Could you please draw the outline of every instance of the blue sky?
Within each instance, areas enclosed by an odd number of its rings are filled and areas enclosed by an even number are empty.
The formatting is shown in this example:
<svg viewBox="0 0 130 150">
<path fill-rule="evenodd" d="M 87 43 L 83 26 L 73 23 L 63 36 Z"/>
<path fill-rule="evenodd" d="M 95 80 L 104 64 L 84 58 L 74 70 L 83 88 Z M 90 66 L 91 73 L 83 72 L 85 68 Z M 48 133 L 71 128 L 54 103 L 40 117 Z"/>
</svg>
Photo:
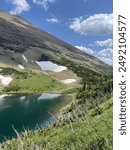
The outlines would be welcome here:
<svg viewBox="0 0 130 150">
<path fill-rule="evenodd" d="M 71 45 L 75 46 L 81 50 L 91 54 L 111 65 L 112 63 L 112 35 L 113 21 L 112 23 L 113 1 L 111 0 L 4 0 L 0 2 L 0 9 L 1 9 L 14 15 L 18 15 L 26 19 L 34 24 L 40 28 L 71 44 Z"/>
</svg>

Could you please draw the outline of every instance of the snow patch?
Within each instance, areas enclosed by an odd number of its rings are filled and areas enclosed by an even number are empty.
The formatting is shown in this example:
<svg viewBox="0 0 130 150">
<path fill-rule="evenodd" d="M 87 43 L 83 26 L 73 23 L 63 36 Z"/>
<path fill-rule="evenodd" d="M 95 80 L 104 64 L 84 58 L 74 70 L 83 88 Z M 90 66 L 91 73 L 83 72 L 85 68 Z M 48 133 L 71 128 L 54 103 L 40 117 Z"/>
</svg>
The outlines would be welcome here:
<svg viewBox="0 0 130 150">
<path fill-rule="evenodd" d="M 66 80 L 62 80 L 60 81 L 66 84 L 69 84 L 77 81 L 75 80 L 77 79 L 67 79 Z"/>
<path fill-rule="evenodd" d="M 43 70 L 56 72 L 60 72 L 67 69 L 68 68 L 64 66 L 60 66 L 56 64 L 49 61 L 36 61 L 36 62 L 41 68 Z"/>
<path fill-rule="evenodd" d="M 23 59 L 27 62 L 28 62 L 27 57 L 26 59 L 25 55 L 22 55 Z"/>
<path fill-rule="evenodd" d="M 10 84 L 10 83 L 13 79 L 11 77 L 7 77 L 0 75 L 0 77 L 2 84 L 6 85 Z"/>
<path fill-rule="evenodd" d="M 23 70 L 24 68 L 25 67 L 19 64 L 18 67 Z"/>
</svg>

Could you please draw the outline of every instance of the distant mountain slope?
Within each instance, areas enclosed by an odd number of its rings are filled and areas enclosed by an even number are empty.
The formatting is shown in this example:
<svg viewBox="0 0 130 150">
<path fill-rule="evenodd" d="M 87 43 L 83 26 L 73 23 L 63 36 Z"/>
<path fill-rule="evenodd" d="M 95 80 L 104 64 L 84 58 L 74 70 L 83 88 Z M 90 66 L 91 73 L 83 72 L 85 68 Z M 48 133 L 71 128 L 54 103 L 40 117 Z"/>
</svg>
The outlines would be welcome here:
<svg viewBox="0 0 130 150">
<path fill-rule="evenodd" d="M 36 63 L 37 60 L 48 60 L 58 62 L 56 63 L 62 62 L 63 65 L 66 65 L 66 61 L 70 61 L 89 69 L 97 72 L 103 74 L 101 73 L 107 74 L 111 72 L 112 72 L 112 67 L 109 66 L 103 62 L 92 56 L 83 52 L 55 37 L 46 32 L 39 29 L 27 21 L 23 19 L 20 17 L 11 15 L 2 11 L 0 11 L 0 62 L 2 63 L 16 65 L 20 64 L 26 67 L 31 68 L 40 69 L 38 65 Z M 64 59 L 65 61 L 62 60 Z"/>
</svg>

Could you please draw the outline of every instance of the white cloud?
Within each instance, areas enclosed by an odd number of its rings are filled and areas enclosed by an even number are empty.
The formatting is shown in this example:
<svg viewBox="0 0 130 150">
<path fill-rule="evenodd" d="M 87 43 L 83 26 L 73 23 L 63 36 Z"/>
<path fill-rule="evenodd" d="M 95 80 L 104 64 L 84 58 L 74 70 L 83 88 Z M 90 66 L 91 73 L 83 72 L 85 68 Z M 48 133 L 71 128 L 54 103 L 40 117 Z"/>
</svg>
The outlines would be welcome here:
<svg viewBox="0 0 130 150">
<path fill-rule="evenodd" d="M 93 53 L 94 55 L 94 51 L 92 49 L 84 47 L 85 46 L 74 46 L 77 48 L 85 52 L 86 53 L 88 53 L 92 55 Z"/>
<path fill-rule="evenodd" d="M 87 48 L 83 46 L 74 46 L 77 48 L 85 52 L 86 53 L 88 53 L 96 57 L 106 63 L 112 66 L 113 60 L 112 61 L 113 57 L 113 55 L 112 57 L 113 53 L 113 49 L 111 48 L 107 48 L 99 51 L 95 51 L 89 48 Z"/>
<path fill-rule="evenodd" d="M 96 57 L 108 64 L 111 65 L 112 65 L 113 61 L 113 49 L 111 48 L 107 48 L 102 50 L 101 49 L 98 53 L 97 51 Z"/>
<path fill-rule="evenodd" d="M 46 21 L 52 24 L 60 23 L 60 21 L 55 17 L 50 18 L 46 19 Z"/>
<path fill-rule="evenodd" d="M 11 0 L 12 6 L 13 4 L 15 8 L 9 12 L 14 15 L 18 15 L 22 13 L 22 12 L 29 11 L 30 7 L 30 6 L 26 0 Z"/>
<path fill-rule="evenodd" d="M 37 4 L 43 6 L 43 7 L 46 11 L 49 7 L 49 3 L 53 3 L 57 1 L 55 0 L 33 0 L 34 4 Z"/>
<path fill-rule="evenodd" d="M 111 57 L 113 53 L 113 49 L 112 48 L 108 48 L 106 49 L 100 50 L 97 54 L 97 56 L 104 57 Z"/>
<path fill-rule="evenodd" d="M 70 24 L 69 28 L 73 30 L 73 31 L 82 34 L 80 35 L 85 35 L 85 36 L 89 34 L 90 35 L 97 35 L 112 34 L 113 30 L 113 14 L 95 14 L 86 18 L 82 17 L 82 16 L 78 18 L 74 18 L 72 22 Z"/>
<path fill-rule="evenodd" d="M 112 58 L 100 57 L 96 57 L 101 60 L 107 64 L 111 66 L 113 65 L 113 61 Z"/>
<path fill-rule="evenodd" d="M 113 40 L 111 39 L 106 39 L 108 40 L 101 41 L 97 41 L 94 43 L 98 46 L 105 47 L 112 47 L 113 45 Z"/>
</svg>

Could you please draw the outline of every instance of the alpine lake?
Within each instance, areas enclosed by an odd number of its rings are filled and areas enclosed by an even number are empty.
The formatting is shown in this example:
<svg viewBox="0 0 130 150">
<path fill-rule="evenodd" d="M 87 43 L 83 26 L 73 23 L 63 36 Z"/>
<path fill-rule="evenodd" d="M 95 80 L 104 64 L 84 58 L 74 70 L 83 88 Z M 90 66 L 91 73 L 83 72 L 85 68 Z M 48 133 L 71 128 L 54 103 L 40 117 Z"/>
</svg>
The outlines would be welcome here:
<svg viewBox="0 0 130 150">
<path fill-rule="evenodd" d="M 41 127 L 43 127 L 48 123 L 51 121 L 54 121 L 54 117 L 52 114 L 56 113 L 56 111 L 64 105 L 68 100 L 63 96 L 59 94 L 53 94 L 43 93 L 41 94 L 20 94 L 4 95 L 0 95 L 0 142 L 2 142 L 6 140 L 6 139 L 10 139 L 17 136 L 16 131 L 19 133 L 23 132 L 25 130 L 35 130 Z"/>
</svg>

